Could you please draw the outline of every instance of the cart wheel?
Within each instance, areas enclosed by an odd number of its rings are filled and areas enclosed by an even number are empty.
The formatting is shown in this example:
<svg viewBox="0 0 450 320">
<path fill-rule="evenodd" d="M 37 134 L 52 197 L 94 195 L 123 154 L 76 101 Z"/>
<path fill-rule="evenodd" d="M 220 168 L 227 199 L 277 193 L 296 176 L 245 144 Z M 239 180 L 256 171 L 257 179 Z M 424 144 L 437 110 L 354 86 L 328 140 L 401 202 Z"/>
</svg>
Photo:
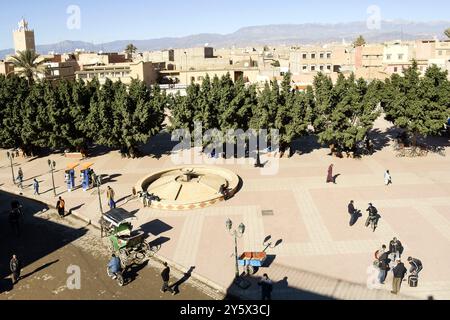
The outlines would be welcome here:
<svg viewBox="0 0 450 320">
<path fill-rule="evenodd" d="M 119 286 L 123 287 L 125 283 L 124 279 L 121 273 L 118 273 L 117 275 L 117 279 L 116 279 L 119 285 Z"/>
<path fill-rule="evenodd" d="M 128 256 L 127 252 L 124 249 L 120 249 L 119 252 L 119 257 L 121 264 L 121 265 L 124 270 L 127 266 L 128 264 Z"/>
<path fill-rule="evenodd" d="M 139 265 L 145 260 L 146 256 L 145 252 L 136 252 L 134 258 L 134 262 Z"/>
<path fill-rule="evenodd" d="M 149 257 L 153 257 L 159 250 L 161 246 L 159 245 L 152 245 L 149 243 L 147 243 L 146 246 L 147 256 Z"/>
</svg>

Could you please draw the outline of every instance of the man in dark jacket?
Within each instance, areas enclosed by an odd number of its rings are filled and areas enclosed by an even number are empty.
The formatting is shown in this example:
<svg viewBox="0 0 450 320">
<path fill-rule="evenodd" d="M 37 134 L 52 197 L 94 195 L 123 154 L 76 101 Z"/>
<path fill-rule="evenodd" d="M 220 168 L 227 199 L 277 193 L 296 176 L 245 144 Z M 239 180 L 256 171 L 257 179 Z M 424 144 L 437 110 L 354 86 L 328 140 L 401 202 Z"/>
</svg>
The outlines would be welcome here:
<svg viewBox="0 0 450 320">
<path fill-rule="evenodd" d="M 65 215 L 65 200 L 63 200 L 61 196 L 58 200 L 56 206 L 58 213 L 62 219 Z"/>
<path fill-rule="evenodd" d="M 401 259 L 401 254 L 402 254 L 404 249 L 401 242 L 395 237 L 390 241 L 389 246 L 389 251 L 394 254 L 396 255 L 395 259 Z"/>
<path fill-rule="evenodd" d="M 409 259 L 407 259 L 411 267 L 409 272 L 413 275 L 418 276 L 419 273 L 423 268 L 422 262 L 418 259 L 410 257 L 407 258 Z"/>
<path fill-rule="evenodd" d="M 348 212 L 351 216 L 355 211 L 354 202 L 355 201 L 351 200 L 348 206 Z"/>
<path fill-rule="evenodd" d="M 366 227 L 368 227 L 373 220 L 374 222 L 375 228 L 373 229 L 376 229 L 380 216 L 378 213 L 378 210 L 374 207 L 372 203 L 369 203 L 369 206 L 367 210 L 365 211 L 368 211 L 369 215 L 366 222 Z"/>
<path fill-rule="evenodd" d="M 271 295 L 273 288 L 273 284 L 267 274 L 264 274 L 262 279 L 259 281 L 258 285 L 261 286 L 262 299 L 263 301 L 267 300 L 271 300 Z"/>
<path fill-rule="evenodd" d="M 13 284 L 16 284 L 19 280 L 20 278 L 21 266 L 20 262 L 16 256 L 17 255 L 13 255 L 11 260 L 10 261 L 10 270 L 12 274 L 12 278 Z"/>
<path fill-rule="evenodd" d="M 389 252 L 383 252 L 379 258 L 379 267 L 380 271 L 379 276 L 379 280 L 380 284 L 384 284 L 385 280 L 386 280 L 387 274 L 390 269 L 389 265 L 391 261 L 389 258 Z"/>
<path fill-rule="evenodd" d="M 165 293 L 167 291 L 171 292 L 173 296 L 174 294 L 175 296 L 175 291 L 169 286 L 170 276 L 170 268 L 166 262 L 163 263 L 163 264 L 165 268 L 163 270 L 161 274 L 161 277 L 163 281 L 163 285 L 161 290 L 159 290 L 163 293 Z"/>
<path fill-rule="evenodd" d="M 397 260 L 397 264 L 393 269 L 393 276 L 394 274 L 393 283 L 393 289 L 390 293 L 397 294 L 398 294 L 400 290 L 402 282 L 407 272 L 407 270 L 401 260 Z"/>
<path fill-rule="evenodd" d="M 362 215 L 359 210 L 356 210 L 354 206 L 354 202 L 355 201 L 351 200 L 348 206 L 348 212 L 350 215 L 350 220 L 349 225 L 352 226 L 357 222 L 358 218 L 362 216 Z"/>
</svg>

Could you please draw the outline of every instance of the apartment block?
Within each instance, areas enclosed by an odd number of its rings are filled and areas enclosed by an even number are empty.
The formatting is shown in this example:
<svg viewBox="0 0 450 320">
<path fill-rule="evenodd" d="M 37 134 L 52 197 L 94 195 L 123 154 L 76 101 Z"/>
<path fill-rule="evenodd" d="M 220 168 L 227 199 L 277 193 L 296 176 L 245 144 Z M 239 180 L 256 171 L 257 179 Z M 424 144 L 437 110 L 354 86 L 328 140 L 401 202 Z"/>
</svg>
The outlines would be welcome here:
<svg viewBox="0 0 450 320">
<path fill-rule="evenodd" d="M 109 79 L 114 82 L 119 81 L 125 84 L 130 84 L 133 79 L 141 80 L 149 87 L 157 83 L 158 77 L 158 73 L 155 69 L 153 63 L 149 62 L 137 61 L 139 62 L 112 63 L 105 65 L 99 65 L 89 66 L 85 65 L 81 67 L 81 70 L 76 72 L 76 79 L 81 79 L 87 81 L 91 81 L 96 78 L 97 78 L 102 85 Z"/>
</svg>

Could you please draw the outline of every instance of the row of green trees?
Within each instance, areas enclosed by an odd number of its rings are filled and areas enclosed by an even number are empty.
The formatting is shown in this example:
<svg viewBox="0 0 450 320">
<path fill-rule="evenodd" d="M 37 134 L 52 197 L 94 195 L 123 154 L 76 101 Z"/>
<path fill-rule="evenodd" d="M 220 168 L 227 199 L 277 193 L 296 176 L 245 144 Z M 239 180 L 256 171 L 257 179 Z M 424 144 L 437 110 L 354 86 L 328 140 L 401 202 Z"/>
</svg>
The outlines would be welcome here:
<svg viewBox="0 0 450 320">
<path fill-rule="evenodd" d="M 380 112 L 384 111 L 388 120 L 412 135 L 415 144 L 418 137 L 439 134 L 450 113 L 450 83 L 445 72 L 434 66 L 430 67 L 422 78 L 415 62 L 402 76 L 395 74 L 385 82 L 375 81 L 368 83 L 351 75 L 346 78 L 341 74 L 334 85 L 330 77 L 320 73 L 316 77 L 313 84 L 304 91 L 291 90 L 291 77 L 288 73 L 280 84 L 276 80 L 265 84 L 263 88 L 245 84 L 242 80 L 232 81 L 229 75 L 211 78 L 207 76 L 201 85 L 192 83 L 188 88 L 186 96 L 177 95 L 168 97 L 156 86 L 150 90 L 142 82 L 135 80 L 128 86 L 120 82 L 113 83 L 109 80 L 102 86 L 97 80 L 87 83 L 81 81 L 52 83 L 45 81 L 30 81 L 25 78 L 0 76 L 0 148 L 20 148 L 30 155 L 39 148 L 66 149 L 81 151 L 94 144 L 120 149 L 132 154 L 136 152 L 137 147 L 162 130 L 165 117 L 164 111 L 167 106 L 171 109 L 171 128 L 194 130 L 194 122 L 202 123 L 203 130 L 217 129 L 225 133 L 231 130 L 279 130 L 281 150 L 288 148 L 292 141 L 307 134 L 316 134 L 321 143 L 335 146 L 343 150 L 354 150 L 371 129 Z"/>
<path fill-rule="evenodd" d="M 404 76 L 395 74 L 384 82 L 378 81 L 367 82 L 361 78 L 357 80 L 353 74 L 346 78 L 341 73 L 334 85 L 330 77 L 320 73 L 315 77 L 313 85 L 308 87 L 304 92 L 291 90 L 291 77 L 288 73 L 280 85 L 277 81 L 266 83 L 263 88 L 258 88 L 254 85 L 246 85 L 240 80 L 234 83 L 229 75 L 211 78 L 207 76 L 201 85 L 193 84 L 188 87 L 186 96 L 176 95 L 172 102 L 172 129 L 186 128 L 193 132 L 195 122 L 201 122 L 204 131 L 215 128 L 223 132 L 239 129 L 243 130 L 278 129 L 280 136 L 280 149 L 285 150 L 293 140 L 308 134 L 316 134 L 321 143 L 334 146 L 342 150 L 353 151 L 373 127 L 374 122 L 384 110 L 388 119 L 414 137 L 439 134 L 450 114 L 450 83 L 447 78 L 447 73 L 432 65 L 422 78 L 415 62 L 404 72 Z"/>
<path fill-rule="evenodd" d="M 164 120 L 164 108 L 167 103 L 167 96 L 157 87 L 149 90 L 142 81 L 135 80 L 128 86 L 120 82 L 113 83 L 109 80 L 102 86 L 97 80 L 87 83 L 80 81 L 73 82 L 63 81 L 56 83 L 45 81 L 30 82 L 25 78 L 13 76 L 7 78 L 0 75 L 0 147 L 5 148 L 21 148 L 26 154 L 33 154 L 40 148 L 50 148 L 54 150 L 64 150 L 81 151 L 85 150 L 93 143 L 113 148 L 121 149 L 130 154 L 134 154 L 138 146 L 160 131 Z"/>
<path fill-rule="evenodd" d="M 186 128 L 193 131 L 195 122 L 201 122 L 204 130 L 216 128 L 226 133 L 229 129 L 256 130 L 266 129 L 270 132 L 273 128 L 279 131 L 280 147 L 284 151 L 291 143 L 295 139 L 313 132 L 319 136 L 319 140 L 323 143 L 336 145 L 344 149 L 351 149 L 355 147 L 358 141 L 362 140 L 379 114 L 377 110 L 380 101 L 379 96 L 381 82 L 368 83 L 362 79 L 356 80 L 353 75 L 346 79 L 342 74 L 334 85 L 330 78 L 321 73 L 314 79 L 314 85 L 309 87 L 304 91 L 291 90 L 291 76 L 287 74 L 280 85 L 276 80 L 268 83 L 259 91 L 255 85 L 246 86 L 240 79 L 234 84 L 229 75 L 211 78 L 206 77 L 201 85 L 193 84 L 187 88 L 187 97 L 176 96 L 172 105 L 172 129 Z"/>
</svg>

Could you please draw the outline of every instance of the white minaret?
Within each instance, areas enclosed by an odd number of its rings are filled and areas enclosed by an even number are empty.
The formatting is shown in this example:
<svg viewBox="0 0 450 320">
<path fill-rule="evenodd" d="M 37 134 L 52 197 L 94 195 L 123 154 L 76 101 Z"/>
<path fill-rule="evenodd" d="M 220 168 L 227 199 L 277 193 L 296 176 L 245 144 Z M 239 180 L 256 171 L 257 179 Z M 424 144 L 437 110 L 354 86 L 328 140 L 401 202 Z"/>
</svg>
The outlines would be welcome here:
<svg viewBox="0 0 450 320">
<path fill-rule="evenodd" d="M 16 54 L 20 51 L 25 51 L 27 50 L 36 51 L 35 42 L 34 30 L 29 29 L 28 22 L 24 19 L 22 19 L 18 24 L 18 29 L 14 31 L 13 32 L 14 43 Z"/>
</svg>

